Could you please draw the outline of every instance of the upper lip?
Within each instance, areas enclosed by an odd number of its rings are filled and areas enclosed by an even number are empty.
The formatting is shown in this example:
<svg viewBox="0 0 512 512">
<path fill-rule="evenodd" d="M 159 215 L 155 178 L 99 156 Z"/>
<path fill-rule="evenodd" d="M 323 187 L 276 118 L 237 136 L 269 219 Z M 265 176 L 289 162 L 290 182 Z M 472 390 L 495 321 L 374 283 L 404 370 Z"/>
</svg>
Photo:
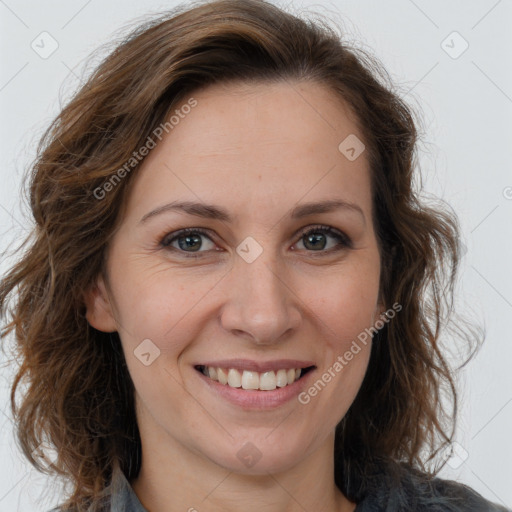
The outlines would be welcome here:
<svg viewBox="0 0 512 512">
<path fill-rule="evenodd" d="M 308 367 L 315 366 L 314 362 L 294 359 L 283 359 L 268 361 L 258 361 L 246 359 L 231 359 L 227 360 L 220 360 L 203 362 L 194 366 L 204 366 L 218 368 L 244 370 L 261 373 L 283 369 L 303 369 Z"/>
</svg>

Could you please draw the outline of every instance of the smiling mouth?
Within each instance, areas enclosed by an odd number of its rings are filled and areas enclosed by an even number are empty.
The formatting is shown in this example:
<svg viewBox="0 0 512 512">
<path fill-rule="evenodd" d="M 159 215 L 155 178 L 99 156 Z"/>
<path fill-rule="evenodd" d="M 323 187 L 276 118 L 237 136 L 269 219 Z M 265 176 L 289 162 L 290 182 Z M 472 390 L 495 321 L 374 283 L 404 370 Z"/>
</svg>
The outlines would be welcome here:
<svg viewBox="0 0 512 512">
<path fill-rule="evenodd" d="M 247 390 L 272 391 L 278 388 L 283 388 L 292 384 L 306 375 L 309 371 L 313 370 L 316 366 L 311 366 L 304 368 L 295 368 L 281 369 L 274 371 L 259 372 L 247 370 L 240 371 L 234 368 L 224 368 L 201 365 L 196 365 L 195 369 L 212 380 L 229 387 Z"/>
</svg>

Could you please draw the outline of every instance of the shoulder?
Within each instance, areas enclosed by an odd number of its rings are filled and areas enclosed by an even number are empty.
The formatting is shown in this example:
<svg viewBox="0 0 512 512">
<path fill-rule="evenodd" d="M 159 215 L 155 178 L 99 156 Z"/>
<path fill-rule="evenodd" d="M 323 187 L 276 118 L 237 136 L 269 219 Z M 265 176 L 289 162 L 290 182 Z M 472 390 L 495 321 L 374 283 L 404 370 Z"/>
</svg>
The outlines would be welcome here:
<svg viewBox="0 0 512 512">
<path fill-rule="evenodd" d="M 408 502 L 412 510 L 438 512 L 460 512 L 464 511 L 479 512 L 510 512 L 510 510 L 486 499 L 470 487 L 457 481 L 428 476 L 423 473 L 405 469 L 404 485 L 394 489 L 390 497 L 398 503 Z"/>
<path fill-rule="evenodd" d="M 141 504 L 126 477 L 120 468 L 116 466 L 113 470 L 112 478 L 108 485 L 104 488 L 94 502 L 94 506 L 87 509 L 88 511 L 93 509 L 98 512 L 148 512 Z M 68 507 L 61 505 L 47 512 L 77 512 L 79 507 Z"/>
<path fill-rule="evenodd" d="M 404 512 L 408 511 L 423 512 L 512 512 L 512 510 L 486 499 L 467 485 L 451 480 L 431 476 L 403 463 L 389 463 L 380 475 L 368 481 L 366 496 L 355 510 L 359 512 L 374 512 L 383 511 L 390 512 Z"/>
</svg>

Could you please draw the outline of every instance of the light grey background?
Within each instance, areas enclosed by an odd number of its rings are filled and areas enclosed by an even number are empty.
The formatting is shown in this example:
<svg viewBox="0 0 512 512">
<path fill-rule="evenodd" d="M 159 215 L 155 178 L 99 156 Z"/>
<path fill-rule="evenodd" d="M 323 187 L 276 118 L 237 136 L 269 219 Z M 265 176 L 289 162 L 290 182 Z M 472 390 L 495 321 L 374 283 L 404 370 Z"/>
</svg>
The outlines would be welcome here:
<svg viewBox="0 0 512 512">
<path fill-rule="evenodd" d="M 508 0 L 453 1 L 439 0 L 370 0 L 296 1 L 292 5 L 295 11 L 313 8 L 343 25 L 349 38 L 369 47 L 381 59 L 409 102 L 422 108 L 425 127 L 420 155 L 426 190 L 445 198 L 460 216 L 467 252 L 463 259 L 459 300 L 461 310 L 487 326 L 487 340 L 477 357 L 458 375 L 461 409 L 454 454 L 439 476 L 464 482 L 492 501 L 512 506 L 512 444 L 509 437 L 512 430 L 512 344 L 509 322 L 512 317 L 512 228 L 512 178 L 510 149 L 512 144 L 512 77 L 510 58 L 512 47 L 512 2 Z M 174 1 L 97 0 L 45 1 L 0 0 L 1 40 L 0 102 L 1 106 L 0 227 L 1 251 L 10 240 L 18 240 L 25 232 L 28 224 L 19 200 L 21 172 L 34 157 L 38 139 L 65 100 L 78 84 L 84 58 L 101 44 L 110 41 L 113 33 L 135 18 L 174 6 Z M 0 511 L 45 511 L 60 500 L 58 488 L 24 462 L 13 440 L 7 389 L 11 374 L 4 368 L 0 370 Z M 45 60 L 30 47 L 34 40 L 42 52 L 51 48 L 49 36 L 39 35 L 46 30 L 58 44 L 56 51 Z M 0 270 L 4 271 L 9 262 L 2 261 Z M 284 7 L 289 2 L 275 1 Z"/>
</svg>

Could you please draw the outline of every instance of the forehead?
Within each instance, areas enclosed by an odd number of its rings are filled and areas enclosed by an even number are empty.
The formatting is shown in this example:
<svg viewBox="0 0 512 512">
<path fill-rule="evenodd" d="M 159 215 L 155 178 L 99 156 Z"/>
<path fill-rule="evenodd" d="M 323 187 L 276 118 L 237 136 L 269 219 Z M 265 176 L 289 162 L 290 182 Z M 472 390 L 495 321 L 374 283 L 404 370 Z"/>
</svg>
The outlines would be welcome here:
<svg viewBox="0 0 512 512">
<path fill-rule="evenodd" d="M 256 83 L 220 83 L 201 90 L 192 95 L 198 104 L 187 118 L 193 118 L 193 124 L 183 122 L 172 131 L 175 145 L 185 142 L 180 151 L 182 155 L 192 154 L 196 158 L 218 156 L 221 149 L 223 157 L 241 153 L 248 154 L 253 150 L 262 158 L 261 147 L 265 144 L 281 145 L 281 149 L 287 148 L 299 156 L 312 150 L 332 152 L 337 149 L 339 137 L 359 133 L 356 118 L 343 100 L 324 85 L 313 82 L 260 82 Z"/>
<path fill-rule="evenodd" d="M 193 98 L 195 105 L 192 109 L 174 108 L 174 125 L 146 158 L 137 173 L 136 182 L 131 194 L 131 205 L 138 209 L 158 203 L 176 199 L 230 202 L 234 208 L 251 207 L 260 209 L 303 199 L 310 201 L 330 195 L 363 202 L 369 208 L 370 184 L 368 167 L 364 152 L 354 161 L 349 160 L 339 149 L 340 143 L 349 137 L 362 138 L 354 115 L 339 97 L 323 85 L 310 82 L 281 82 L 277 83 L 235 84 L 217 84 L 192 93 L 181 105 Z"/>
</svg>

